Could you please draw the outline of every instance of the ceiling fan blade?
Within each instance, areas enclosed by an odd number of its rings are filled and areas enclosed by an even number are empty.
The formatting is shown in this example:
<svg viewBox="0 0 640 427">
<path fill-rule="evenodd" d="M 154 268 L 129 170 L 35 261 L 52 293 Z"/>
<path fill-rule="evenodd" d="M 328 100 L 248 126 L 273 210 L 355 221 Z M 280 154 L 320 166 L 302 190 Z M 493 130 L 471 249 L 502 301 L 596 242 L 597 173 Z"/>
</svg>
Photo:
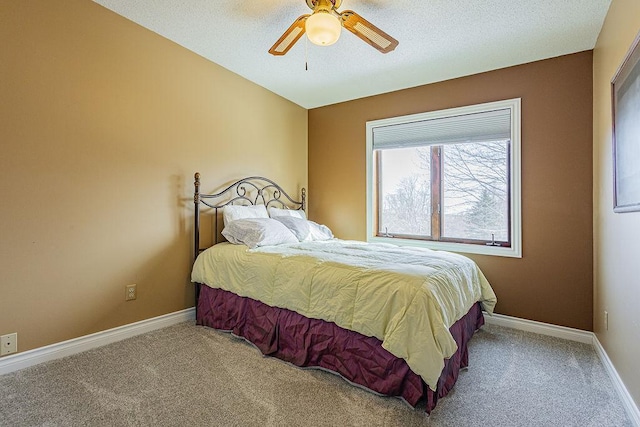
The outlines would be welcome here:
<svg viewBox="0 0 640 427">
<path fill-rule="evenodd" d="M 273 55 L 280 56 L 285 55 L 305 32 L 305 25 L 306 19 L 311 15 L 307 14 L 299 17 L 285 32 L 271 48 L 270 47 L 269 53 Z"/>
<path fill-rule="evenodd" d="M 398 46 L 399 42 L 395 39 L 354 12 L 350 10 L 346 10 L 340 14 L 343 21 L 343 26 L 348 30 L 378 50 L 383 53 L 387 53 L 393 50 Z"/>
</svg>

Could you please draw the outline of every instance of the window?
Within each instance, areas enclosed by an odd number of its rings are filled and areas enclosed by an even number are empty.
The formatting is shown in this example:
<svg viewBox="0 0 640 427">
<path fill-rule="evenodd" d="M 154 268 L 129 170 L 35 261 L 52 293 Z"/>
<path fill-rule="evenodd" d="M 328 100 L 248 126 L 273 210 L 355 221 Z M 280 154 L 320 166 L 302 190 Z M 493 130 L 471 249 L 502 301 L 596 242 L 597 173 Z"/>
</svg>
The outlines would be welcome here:
<svg viewBox="0 0 640 427">
<path fill-rule="evenodd" d="M 521 257 L 520 184 L 520 99 L 503 101 L 367 122 L 367 232 L 369 241 L 385 241 L 398 244 L 418 245 L 453 251 L 517 257 Z"/>
</svg>

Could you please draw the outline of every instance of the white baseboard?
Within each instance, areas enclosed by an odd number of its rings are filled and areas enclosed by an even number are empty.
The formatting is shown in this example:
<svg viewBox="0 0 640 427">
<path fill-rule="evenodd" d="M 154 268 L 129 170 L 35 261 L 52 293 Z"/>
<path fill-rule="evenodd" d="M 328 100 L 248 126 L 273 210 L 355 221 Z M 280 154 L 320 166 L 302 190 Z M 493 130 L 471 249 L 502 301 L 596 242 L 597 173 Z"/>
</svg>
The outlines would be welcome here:
<svg viewBox="0 0 640 427">
<path fill-rule="evenodd" d="M 564 339 L 589 344 L 593 344 L 593 334 L 592 332 L 535 321 L 497 314 L 489 315 L 485 314 L 485 323 L 508 327 L 514 329 L 521 330 Z"/>
<path fill-rule="evenodd" d="M 179 323 L 195 319 L 195 312 L 194 308 L 187 309 L 148 319 L 96 333 L 69 340 L 0 358 L 0 375 L 5 374 L 38 364 L 75 354 L 141 334 L 173 325 Z"/>
<path fill-rule="evenodd" d="M 608 355 L 602 346 L 595 334 L 593 334 L 593 345 L 614 384 L 614 386 L 620 396 L 630 418 L 632 422 L 636 427 L 640 427 L 640 410 L 629 393 Z"/>
<path fill-rule="evenodd" d="M 604 349 L 594 333 L 577 329 L 560 326 L 503 315 L 498 314 L 488 315 L 485 312 L 485 323 L 536 333 L 543 335 L 556 337 L 588 344 L 593 346 L 605 368 L 623 404 L 630 419 L 634 426 L 640 427 L 640 410 L 631 396 Z"/>
</svg>

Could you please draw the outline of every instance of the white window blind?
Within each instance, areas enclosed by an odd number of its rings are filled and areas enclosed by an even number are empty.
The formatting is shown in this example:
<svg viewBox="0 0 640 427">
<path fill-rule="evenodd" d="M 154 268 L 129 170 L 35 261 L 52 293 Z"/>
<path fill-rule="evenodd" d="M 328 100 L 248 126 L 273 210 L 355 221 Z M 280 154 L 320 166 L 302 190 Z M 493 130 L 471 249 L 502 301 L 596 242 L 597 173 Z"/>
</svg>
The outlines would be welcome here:
<svg viewBox="0 0 640 427">
<path fill-rule="evenodd" d="M 377 127 L 373 127 L 373 150 L 383 149 L 416 147 L 428 145 L 508 140 L 511 138 L 511 108 L 494 110 L 408 122 Z"/>
</svg>

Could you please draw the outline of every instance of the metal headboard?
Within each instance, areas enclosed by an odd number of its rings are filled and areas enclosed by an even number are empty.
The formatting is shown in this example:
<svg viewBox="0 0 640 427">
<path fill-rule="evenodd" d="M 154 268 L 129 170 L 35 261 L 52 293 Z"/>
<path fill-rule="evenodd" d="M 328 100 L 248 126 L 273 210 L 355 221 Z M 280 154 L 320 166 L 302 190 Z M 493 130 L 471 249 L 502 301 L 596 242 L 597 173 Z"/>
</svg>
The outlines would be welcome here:
<svg viewBox="0 0 640 427">
<path fill-rule="evenodd" d="M 214 244 L 218 242 L 218 210 L 230 204 L 239 203 L 246 205 L 253 205 L 262 204 L 268 207 L 274 205 L 283 208 L 298 210 L 306 210 L 306 190 L 302 188 L 300 201 L 296 201 L 291 197 L 275 182 L 267 178 L 255 176 L 243 178 L 233 183 L 218 193 L 212 194 L 200 194 L 200 173 L 194 173 L 194 194 L 195 216 L 194 239 L 194 260 L 203 249 L 200 248 L 200 204 L 214 210 Z"/>
</svg>

